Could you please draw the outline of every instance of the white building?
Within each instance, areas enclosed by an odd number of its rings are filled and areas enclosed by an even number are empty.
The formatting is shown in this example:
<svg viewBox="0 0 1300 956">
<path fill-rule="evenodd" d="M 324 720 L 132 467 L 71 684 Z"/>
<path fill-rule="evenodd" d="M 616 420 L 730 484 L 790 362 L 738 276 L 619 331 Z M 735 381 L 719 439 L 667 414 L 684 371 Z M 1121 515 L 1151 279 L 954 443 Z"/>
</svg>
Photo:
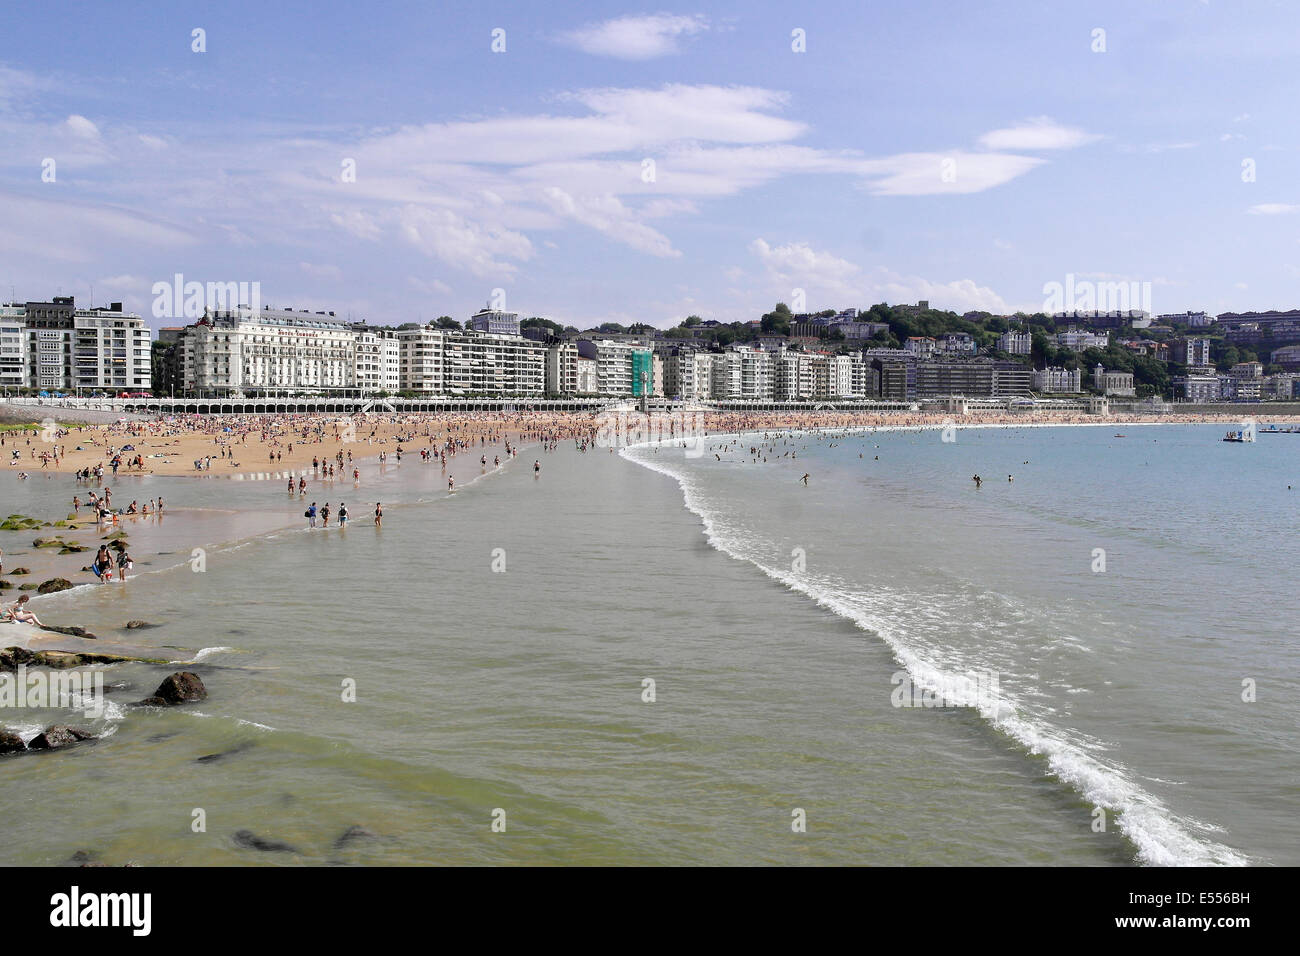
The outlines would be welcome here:
<svg viewBox="0 0 1300 956">
<path fill-rule="evenodd" d="M 1098 364 L 1094 370 L 1094 384 L 1105 396 L 1136 396 L 1133 372 L 1107 371 L 1102 365 Z"/>
<path fill-rule="evenodd" d="M 938 348 L 934 339 L 929 337 L 913 337 L 908 338 L 904 345 L 904 350 L 920 359 L 927 359 L 932 357 Z"/>
<path fill-rule="evenodd" d="M 1107 333 L 1093 333 L 1072 328 L 1065 332 L 1058 333 L 1054 336 L 1057 347 L 1079 352 L 1089 348 L 1105 349 L 1109 343 L 1109 337 Z"/>
<path fill-rule="evenodd" d="M 653 364 L 649 349 L 644 345 L 628 342 L 619 342 L 607 339 L 593 340 L 580 339 L 577 343 L 579 356 L 596 361 L 597 394 L 609 396 L 629 396 L 646 388 L 648 394 L 653 388 L 653 382 L 634 383 L 634 364 L 642 362 L 646 376 L 653 377 Z"/>
<path fill-rule="evenodd" d="M 1010 330 L 1001 334 L 998 341 L 998 349 L 1013 355 L 1030 355 L 1032 350 L 1032 336 L 1029 332 Z"/>
<path fill-rule="evenodd" d="M 443 368 L 445 330 L 429 326 L 421 326 L 416 328 L 398 329 L 396 335 L 399 347 L 399 361 L 400 389 L 432 395 L 443 394 L 444 381 Z"/>
<path fill-rule="evenodd" d="M 1172 362 L 1189 366 L 1189 368 L 1208 369 L 1212 367 L 1211 354 L 1211 342 L 1209 338 L 1195 337 L 1175 340 L 1171 345 L 1170 356 Z"/>
<path fill-rule="evenodd" d="M 355 364 L 354 387 L 365 395 L 378 392 L 396 393 L 401 386 L 400 344 L 394 329 L 354 325 L 354 360 Z"/>
<path fill-rule="evenodd" d="M 143 391 L 150 389 L 152 373 L 150 331 L 141 316 L 123 312 L 121 303 L 114 303 L 107 309 L 76 309 L 73 297 L 56 297 L 50 302 L 27 302 L 23 307 L 27 341 L 27 386 L 42 389 L 55 389 L 74 393 L 97 392 Z"/>
<path fill-rule="evenodd" d="M 28 387 L 28 338 L 25 321 L 25 307 L 14 304 L 0 306 L 0 388 L 7 390 Z"/>
<path fill-rule="evenodd" d="M 599 387 L 598 364 L 595 359 L 584 357 L 580 355 L 576 359 L 577 377 L 577 394 L 582 395 L 598 395 Z"/>
<path fill-rule="evenodd" d="M 520 330 L 518 313 L 484 308 L 470 318 L 467 328 L 475 331 L 506 335 L 520 335 Z"/>
<path fill-rule="evenodd" d="M 1033 387 L 1035 391 L 1042 393 L 1078 393 L 1082 391 L 1081 370 L 1077 369 L 1070 370 L 1060 367 L 1049 367 L 1033 373 Z"/>
<path fill-rule="evenodd" d="M 550 395 L 573 395 L 579 393 L 578 368 L 579 353 L 575 343 L 567 341 L 549 346 L 547 350 L 546 379 L 546 393 Z"/>
<path fill-rule="evenodd" d="M 182 340 L 182 380 L 186 390 L 213 391 L 219 394 L 273 394 L 338 393 L 357 388 L 356 332 L 344 321 L 326 313 L 263 308 L 260 312 L 244 307 L 216 312 L 185 330 Z"/>
</svg>

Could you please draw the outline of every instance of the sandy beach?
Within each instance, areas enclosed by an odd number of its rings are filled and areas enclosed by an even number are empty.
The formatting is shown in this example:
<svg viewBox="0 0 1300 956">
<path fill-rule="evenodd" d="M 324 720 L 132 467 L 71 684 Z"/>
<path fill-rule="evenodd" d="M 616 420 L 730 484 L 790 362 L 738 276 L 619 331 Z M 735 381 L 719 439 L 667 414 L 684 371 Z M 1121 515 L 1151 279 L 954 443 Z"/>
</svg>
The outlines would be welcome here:
<svg viewBox="0 0 1300 956">
<path fill-rule="evenodd" d="M 613 416 L 624 416 L 627 430 L 636 431 L 637 413 L 506 413 L 327 416 L 289 415 L 197 416 L 46 428 L 34 425 L 0 430 L 0 456 L 11 471 L 69 473 L 103 468 L 103 480 L 134 474 L 176 476 L 253 475 L 271 471 L 309 476 L 322 465 L 332 464 L 341 477 L 361 463 L 392 460 L 424 451 L 439 457 L 460 454 L 539 442 L 573 441 L 606 444 L 616 429 Z M 890 412 L 710 412 L 665 416 L 710 434 L 762 430 L 864 427 L 1012 426 L 1059 424 L 1219 424 L 1238 429 L 1243 423 L 1237 415 L 1111 415 L 1103 417 L 1073 413 L 1013 413 L 979 410 L 963 415 Z M 1270 415 L 1261 407 L 1261 424 L 1298 425 L 1300 416 Z M 651 428 L 670 428 L 666 422 Z"/>
</svg>

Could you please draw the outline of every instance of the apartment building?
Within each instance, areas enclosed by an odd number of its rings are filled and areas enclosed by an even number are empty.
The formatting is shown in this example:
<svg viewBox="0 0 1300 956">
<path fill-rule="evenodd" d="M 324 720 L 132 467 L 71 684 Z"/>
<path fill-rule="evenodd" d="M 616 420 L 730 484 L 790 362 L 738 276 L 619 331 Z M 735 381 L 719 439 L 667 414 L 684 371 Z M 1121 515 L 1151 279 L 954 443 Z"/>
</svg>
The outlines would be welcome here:
<svg viewBox="0 0 1300 956">
<path fill-rule="evenodd" d="M 74 297 L 56 297 L 48 302 L 27 302 L 21 307 L 27 337 L 26 356 L 26 386 L 41 389 L 55 389 L 74 393 L 104 391 L 135 391 L 148 389 L 151 384 L 151 333 L 141 316 L 124 312 L 121 303 L 113 303 L 106 309 L 76 309 Z M 16 318 L 17 304 L 8 307 Z"/>
</svg>

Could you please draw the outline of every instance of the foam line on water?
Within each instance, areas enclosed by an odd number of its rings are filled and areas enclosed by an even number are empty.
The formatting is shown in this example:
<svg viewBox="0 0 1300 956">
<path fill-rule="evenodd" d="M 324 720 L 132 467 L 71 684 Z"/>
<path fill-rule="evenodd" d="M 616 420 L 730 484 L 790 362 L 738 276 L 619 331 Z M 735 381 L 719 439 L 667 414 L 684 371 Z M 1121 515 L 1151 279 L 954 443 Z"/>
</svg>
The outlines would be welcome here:
<svg viewBox="0 0 1300 956">
<path fill-rule="evenodd" d="M 635 447 L 620 449 L 621 457 L 676 480 L 682 491 L 686 507 L 701 520 L 707 542 L 718 551 L 759 568 L 766 575 L 883 640 L 919 688 L 942 695 L 944 699 L 976 708 L 984 720 L 1032 753 L 1044 757 L 1054 775 L 1094 805 L 1116 813 L 1118 827 L 1136 848 L 1138 861 L 1146 865 L 1167 866 L 1247 865 L 1251 861 L 1228 847 L 1195 836 L 1192 830 L 1212 829 L 1191 820 L 1180 818 L 1134 781 L 1124 766 L 1098 758 L 1061 728 L 1026 714 L 1019 701 L 1004 691 L 994 695 L 971 695 L 971 681 L 963 674 L 952 673 L 926 659 L 911 644 L 906 633 L 897 629 L 889 618 L 868 612 L 845 591 L 763 563 L 720 533 L 717 519 L 703 503 L 686 469 L 675 469 L 635 453 Z"/>
</svg>

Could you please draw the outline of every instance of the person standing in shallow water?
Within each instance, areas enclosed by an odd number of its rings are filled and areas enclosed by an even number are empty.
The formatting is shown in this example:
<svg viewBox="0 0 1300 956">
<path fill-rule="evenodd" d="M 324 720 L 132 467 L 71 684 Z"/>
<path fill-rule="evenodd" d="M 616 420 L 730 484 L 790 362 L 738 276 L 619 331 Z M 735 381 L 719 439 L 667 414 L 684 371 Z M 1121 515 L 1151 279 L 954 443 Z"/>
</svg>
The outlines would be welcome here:
<svg viewBox="0 0 1300 956">
<path fill-rule="evenodd" d="M 349 516 L 347 508 L 345 503 L 341 502 L 339 507 L 338 516 L 338 521 L 340 528 L 345 527 Z"/>
<path fill-rule="evenodd" d="M 328 523 L 330 512 L 330 507 L 328 503 L 325 503 L 320 510 L 320 514 L 322 519 L 322 527 L 328 527 Z"/>
<path fill-rule="evenodd" d="M 382 526 L 382 515 L 383 515 L 381 503 L 376 502 L 374 517 L 374 523 L 376 527 Z"/>
</svg>

